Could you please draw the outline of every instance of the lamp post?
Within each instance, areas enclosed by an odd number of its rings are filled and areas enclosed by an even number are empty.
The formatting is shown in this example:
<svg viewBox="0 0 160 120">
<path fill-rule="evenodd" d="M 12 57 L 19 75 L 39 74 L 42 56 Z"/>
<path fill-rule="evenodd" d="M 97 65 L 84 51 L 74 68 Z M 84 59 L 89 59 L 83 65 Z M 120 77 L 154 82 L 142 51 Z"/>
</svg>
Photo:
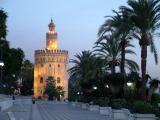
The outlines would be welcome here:
<svg viewBox="0 0 160 120">
<path fill-rule="evenodd" d="M 0 69 L 1 67 L 0 74 L 1 72 L 0 82 L 2 82 L 2 68 L 4 65 L 4 63 L 1 59 L 0 62 Z"/>
<path fill-rule="evenodd" d="M 2 60 L 2 50 L 3 44 L 1 44 L 0 47 L 0 52 L 1 50 L 0 55 L 0 70 L 1 68 L 0 72 L 1 74 L 0 78 L 0 82 L 2 82 L 2 67 L 4 66 L 4 62 Z"/>
<path fill-rule="evenodd" d="M 80 92 L 77 92 L 77 94 L 78 98 L 77 98 L 79 102 L 80 98 Z"/>
</svg>

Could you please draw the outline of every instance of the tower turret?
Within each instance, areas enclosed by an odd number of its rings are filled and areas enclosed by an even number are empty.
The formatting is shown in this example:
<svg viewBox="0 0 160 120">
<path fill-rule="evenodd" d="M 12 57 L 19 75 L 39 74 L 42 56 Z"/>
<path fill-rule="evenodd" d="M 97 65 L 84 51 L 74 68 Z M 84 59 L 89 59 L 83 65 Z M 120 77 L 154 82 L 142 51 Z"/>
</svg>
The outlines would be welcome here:
<svg viewBox="0 0 160 120">
<path fill-rule="evenodd" d="M 55 23 L 54 25 L 52 18 L 51 21 L 48 26 L 48 32 L 46 34 L 46 49 L 51 50 L 57 49 L 58 47 L 57 33 L 55 30 Z"/>
</svg>

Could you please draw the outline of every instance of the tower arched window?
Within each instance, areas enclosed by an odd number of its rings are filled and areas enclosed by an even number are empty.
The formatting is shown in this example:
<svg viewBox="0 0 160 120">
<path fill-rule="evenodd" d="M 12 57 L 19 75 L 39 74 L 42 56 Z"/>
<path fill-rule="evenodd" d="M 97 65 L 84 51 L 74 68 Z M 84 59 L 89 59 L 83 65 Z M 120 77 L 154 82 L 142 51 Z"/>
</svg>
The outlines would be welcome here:
<svg viewBox="0 0 160 120">
<path fill-rule="evenodd" d="M 40 83 L 43 83 L 43 77 L 40 77 Z"/>
<path fill-rule="evenodd" d="M 45 62 L 45 58 L 43 58 L 43 62 Z"/>
<path fill-rule="evenodd" d="M 60 83 L 61 81 L 59 76 L 57 79 L 57 83 Z"/>
<path fill-rule="evenodd" d="M 43 64 L 41 64 L 41 67 L 43 67 Z"/>
<path fill-rule="evenodd" d="M 58 68 L 60 68 L 60 64 L 58 64 Z"/>
</svg>

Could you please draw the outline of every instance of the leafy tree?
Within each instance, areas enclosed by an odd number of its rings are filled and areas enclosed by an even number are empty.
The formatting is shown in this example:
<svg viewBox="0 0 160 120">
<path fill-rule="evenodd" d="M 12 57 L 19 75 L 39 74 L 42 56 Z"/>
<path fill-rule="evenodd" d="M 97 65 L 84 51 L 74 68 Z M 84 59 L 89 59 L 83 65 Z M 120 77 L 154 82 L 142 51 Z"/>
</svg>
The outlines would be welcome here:
<svg viewBox="0 0 160 120">
<path fill-rule="evenodd" d="M 46 86 L 45 91 L 45 92 L 48 96 L 48 100 L 53 100 L 53 97 L 57 98 L 58 96 L 58 92 L 55 84 L 55 80 L 54 77 L 50 76 L 51 77 L 48 77 Z"/>
<path fill-rule="evenodd" d="M 2 82 L 2 87 L 5 86 L 5 89 L 9 89 L 7 91 L 9 92 L 2 91 L 7 94 L 8 94 L 12 93 L 13 89 L 12 91 L 11 87 L 15 89 L 17 88 L 17 80 L 19 79 L 20 75 L 21 65 L 22 67 L 23 62 L 24 54 L 22 50 L 20 48 L 16 49 L 12 48 L 13 49 L 8 48 L 4 48 L 2 52 L 3 52 L 3 59 L 4 65 L 2 71 L 3 69 L 2 73 L 3 73 L 2 79 L 3 78 L 1 82 Z"/>
<path fill-rule="evenodd" d="M 19 75 L 21 68 L 24 56 L 24 52 L 19 48 L 15 49 L 16 48 L 10 48 L 9 43 L 6 39 L 7 31 L 7 27 L 6 23 L 7 19 L 7 14 L 2 8 L 0 11 L 0 61 L 1 59 L 4 63 L 3 69 L 1 66 L 2 74 L 0 76 L 2 79 L 0 82 L 0 86 L 1 90 L 0 91 L 1 92 L 8 94 L 12 93 L 13 91 L 14 88 L 18 87 L 17 86 L 17 80 L 19 79 Z"/>
<path fill-rule="evenodd" d="M 159 19 L 160 13 L 160 1 L 158 0 L 128 0 L 128 5 L 130 6 L 122 6 L 120 9 L 128 13 L 129 16 L 130 14 L 130 17 L 134 25 L 134 36 L 138 41 L 139 39 L 139 44 L 141 47 L 141 65 L 142 79 L 142 83 L 141 98 L 144 100 L 146 100 L 146 84 L 147 82 L 146 77 L 146 73 L 147 55 L 147 47 L 150 46 L 151 48 L 151 52 L 154 53 L 155 61 L 157 64 L 158 62 L 157 52 L 156 50 L 153 38 L 156 33 L 155 32 L 159 29 L 160 25 L 160 17 Z"/>
<path fill-rule="evenodd" d="M 6 24 L 7 18 L 7 14 L 2 8 L 0 11 L 0 40 L 5 39 L 7 34 L 7 28 Z"/>
<path fill-rule="evenodd" d="M 23 63 L 22 69 L 21 72 L 22 86 L 20 86 L 21 88 L 21 94 L 24 95 L 29 95 L 33 94 L 33 90 L 32 92 L 33 88 L 33 84 L 34 74 L 34 69 L 33 62 L 32 64 L 30 60 L 25 60 Z"/>
<path fill-rule="evenodd" d="M 2 53 L 2 50 L 6 51 L 10 48 L 9 47 L 8 41 L 5 40 L 7 33 L 7 28 L 6 24 L 7 18 L 7 14 L 2 8 L 0 11 L 0 61 L 3 62 L 4 62 L 3 58 L 1 57 L 4 55 L 6 55 Z M 4 76 L 2 76 L 3 71 L 2 67 L 0 68 L 2 72 L 0 72 L 0 77 L 2 80 Z M 3 84 L 2 86 L 2 81 L 0 81 L 0 87 L 2 90 Z"/>
<path fill-rule="evenodd" d="M 21 69 L 21 67 L 23 63 L 24 56 L 24 52 L 19 48 L 18 49 L 12 48 L 8 51 L 7 52 L 8 55 L 4 57 L 5 67 L 4 69 L 6 73 L 10 74 L 14 74 L 18 77 L 19 77 L 19 73 Z"/>
</svg>

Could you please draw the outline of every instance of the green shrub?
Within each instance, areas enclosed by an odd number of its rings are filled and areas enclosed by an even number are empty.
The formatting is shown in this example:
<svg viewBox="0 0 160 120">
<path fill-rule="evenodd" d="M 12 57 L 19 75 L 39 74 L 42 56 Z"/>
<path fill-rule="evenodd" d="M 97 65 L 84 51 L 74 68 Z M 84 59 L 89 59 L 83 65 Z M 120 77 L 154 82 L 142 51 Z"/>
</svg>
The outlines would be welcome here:
<svg viewBox="0 0 160 120">
<path fill-rule="evenodd" d="M 153 107 L 153 113 L 158 117 L 160 117 L 160 108 L 156 107 Z"/>
<path fill-rule="evenodd" d="M 151 104 L 147 102 L 141 101 L 137 101 L 133 104 L 132 111 L 132 112 L 137 113 L 143 113 L 141 114 L 146 113 L 153 113 L 153 108 Z"/>
<path fill-rule="evenodd" d="M 81 96 L 79 101 L 84 103 L 88 103 L 93 100 L 93 97 L 91 97 Z"/>
<path fill-rule="evenodd" d="M 109 104 L 109 98 L 107 97 L 100 97 L 102 98 L 95 99 L 93 100 L 93 104 L 94 104 L 98 105 L 102 107 L 110 105 Z"/>
<path fill-rule="evenodd" d="M 112 100 L 111 100 L 110 104 L 112 108 L 117 109 L 126 108 L 127 106 L 127 101 L 124 99 L 114 99 Z"/>
<path fill-rule="evenodd" d="M 155 104 L 160 103 L 160 95 L 156 93 L 154 93 L 151 98 L 151 102 L 153 103 L 157 103 Z"/>
</svg>

